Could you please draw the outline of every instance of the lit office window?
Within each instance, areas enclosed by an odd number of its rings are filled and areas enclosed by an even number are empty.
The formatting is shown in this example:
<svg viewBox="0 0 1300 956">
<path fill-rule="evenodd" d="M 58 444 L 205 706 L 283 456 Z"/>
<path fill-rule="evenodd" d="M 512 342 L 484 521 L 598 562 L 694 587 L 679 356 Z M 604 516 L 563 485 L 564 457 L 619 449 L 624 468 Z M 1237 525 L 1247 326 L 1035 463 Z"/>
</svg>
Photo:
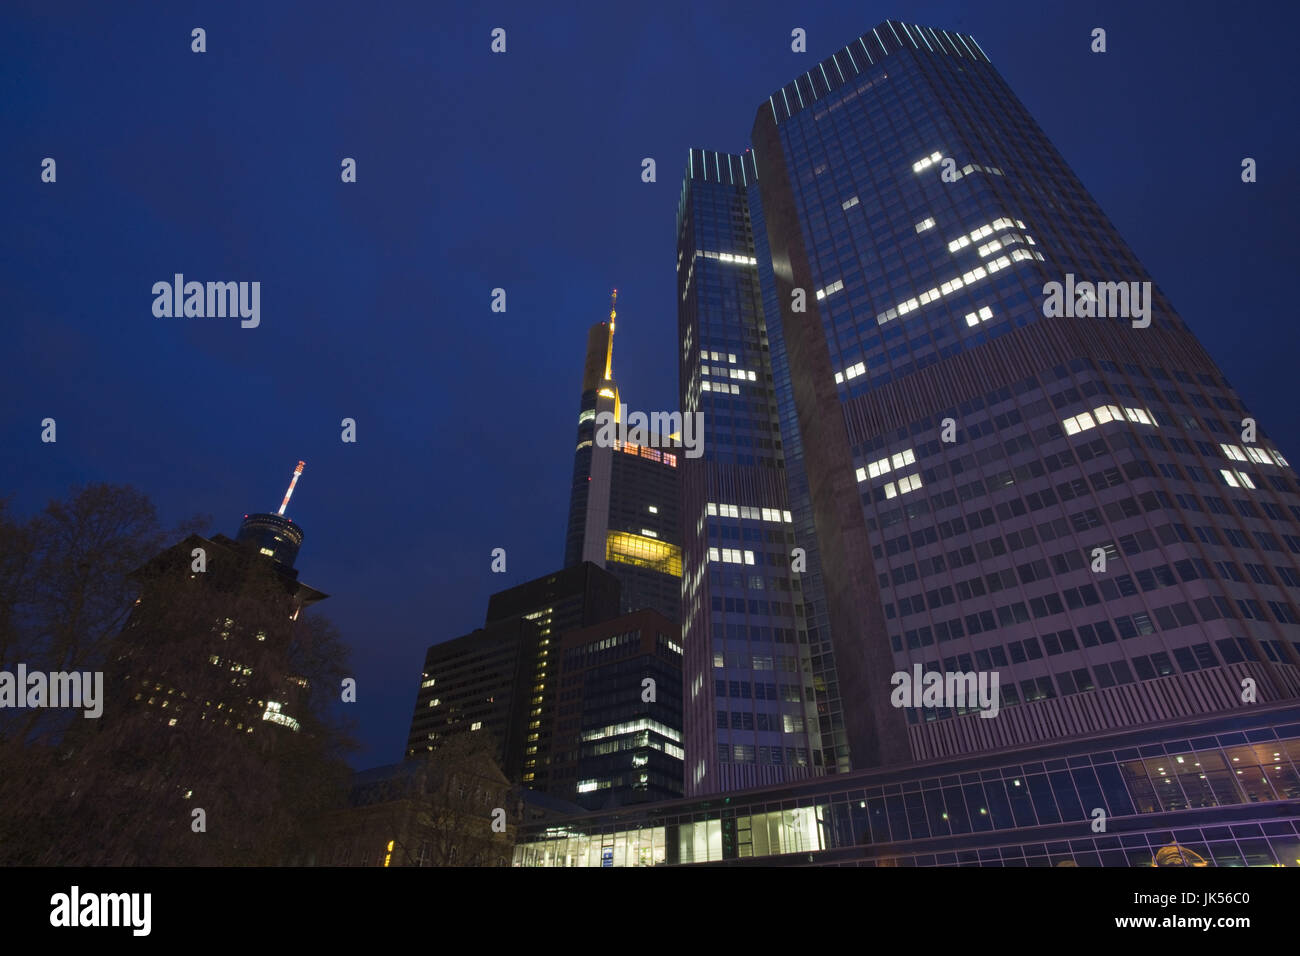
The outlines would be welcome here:
<svg viewBox="0 0 1300 956">
<path fill-rule="evenodd" d="M 895 482 L 888 483 L 884 487 L 886 498 L 892 498 L 902 494 L 905 494 L 922 486 L 921 479 L 919 473 L 914 475 L 906 476 Z"/>
<path fill-rule="evenodd" d="M 893 470 L 915 463 L 914 449 L 909 448 L 903 451 L 871 463 L 864 469 L 859 468 L 857 472 L 859 481 L 869 478 L 876 478 Z"/>
<path fill-rule="evenodd" d="M 837 280 L 823 289 L 817 290 L 816 295 L 816 300 L 821 300 L 834 293 L 843 289 L 844 285 L 842 280 Z"/>
<path fill-rule="evenodd" d="M 942 154 L 936 151 L 931 154 L 914 163 L 912 167 L 914 173 L 919 173 L 942 159 Z"/>
</svg>

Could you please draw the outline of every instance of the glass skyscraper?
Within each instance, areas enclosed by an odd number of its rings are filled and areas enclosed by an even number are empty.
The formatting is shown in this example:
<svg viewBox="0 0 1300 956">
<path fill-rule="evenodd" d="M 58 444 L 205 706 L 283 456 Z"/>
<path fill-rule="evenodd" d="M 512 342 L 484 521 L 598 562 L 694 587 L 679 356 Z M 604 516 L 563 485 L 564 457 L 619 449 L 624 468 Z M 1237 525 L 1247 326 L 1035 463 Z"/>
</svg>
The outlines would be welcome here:
<svg viewBox="0 0 1300 956">
<path fill-rule="evenodd" d="M 744 158 L 692 150 L 677 231 L 683 406 L 706 408 L 706 454 L 694 479 L 685 471 L 687 792 L 704 793 L 788 774 L 757 726 L 767 698 L 743 697 L 769 659 L 794 658 L 798 671 L 772 682 L 801 687 L 812 773 L 939 759 L 1236 711 L 1300 696 L 1300 489 L 1294 471 L 976 43 L 967 36 L 887 20 L 818 64 L 761 103 Z M 894 707 L 892 676 L 922 673 L 998 673 L 998 715 L 965 706 Z M 763 508 L 789 509 L 792 522 L 765 523 Z M 795 590 L 773 600 L 783 576 Z"/>
<path fill-rule="evenodd" d="M 555 646 L 559 692 L 551 748 L 549 792 L 590 810 L 681 797 L 683 754 L 681 735 L 681 647 L 677 644 L 679 629 L 673 621 L 651 609 L 646 609 L 562 634 Z"/>
<path fill-rule="evenodd" d="M 752 221 L 753 156 L 691 150 L 677 218 L 681 406 L 685 414 L 704 413 L 703 455 L 682 461 L 683 611 L 687 794 L 708 793 L 807 777 L 820 757 L 809 654 L 799 582 L 791 569 L 791 552 L 795 545 L 769 344 L 754 243 L 763 226 Z"/>
<path fill-rule="evenodd" d="M 611 302 L 610 318 L 589 328 L 579 412 L 565 551 L 565 568 L 587 561 L 609 570 L 622 585 L 622 610 L 626 613 L 650 607 L 675 622 L 679 620 L 681 565 L 679 502 L 680 484 L 678 465 L 681 454 L 676 448 L 665 450 L 667 436 L 651 436 L 645 445 L 619 439 L 602 443 L 600 423 L 608 416 L 626 416 L 612 368 L 615 311 Z"/>
</svg>

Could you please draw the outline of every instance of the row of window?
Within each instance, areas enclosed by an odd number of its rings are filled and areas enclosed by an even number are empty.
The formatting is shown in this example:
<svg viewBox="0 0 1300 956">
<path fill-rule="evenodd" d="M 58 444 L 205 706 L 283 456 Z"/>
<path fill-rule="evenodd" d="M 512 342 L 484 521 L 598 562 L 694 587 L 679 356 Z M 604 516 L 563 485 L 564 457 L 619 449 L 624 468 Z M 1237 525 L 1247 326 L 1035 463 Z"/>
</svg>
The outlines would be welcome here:
<svg viewBox="0 0 1300 956">
<path fill-rule="evenodd" d="M 723 763 L 753 763 L 769 765 L 808 766 L 808 748 L 785 748 L 778 746 L 770 746 L 743 744 L 722 744 L 717 744 L 717 760 Z"/>
<path fill-rule="evenodd" d="M 937 419 L 950 418 L 963 420 L 988 407 L 1048 386 L 1049 382 L 1070 378 L 1072 373 L 1099 371 L 1115 374 L 1121 373 L 1121 366 L 1106 360 L 1093 360 L 1080 357 L 1039 376 L 1032 376 L 1008 386 L 993 390 L 981 396 L 975 396 L 937 414 Z M 884 433 L 854 448 L 855 455 L 865 456 L 890 444 L 935 429 L 931 420 L 919 420 L 892 433 Z M 1053 404 L 1058 408 L 1092 394 L 1097 394 L 1105 387 L 1096 382 L 1086 382 L 1077 389 L 1072 387 L 1053 395 Z M 1133 363 L 1124 363 L 1122 372 L 1133 377 L 1168 381 L 1171 375 L 1157 366 L 1146 371 Z M 1238 415 L 1246 414 L 1229 397 L 1211 395 L 1215 406 Z M 1208 388 L 1231 386 L 1204 373 L 1196 373 L 1195 380 Z M 1109 382 L 1109 389 L 1122 396 L 1131 396 L 1134 390 L 1122 382 Z M 1191 374 L 1175 369 L 1172 374 L 1180 382 L 1189 386 L 1195 384 Z M 1163 394 L 1171 403 L 1188 404 L 1176 390 L 1166 390 Z M 1202 395 L 1188 391 L 1196 407 L 1209 408 L 1206 400 Z M 1154 401 L 1161 396 L 1152 388 L 1140 387 L 1141 395 Z M 923 451 L 918 445 L 918 454 L 931 454 L 943 446 L 936 441 Z"/>
<path fill-rule="evenodd" d="M 751 699 L 792 702 L 798 703 L 801 699 L 799 686 L 795 684 L 779 684 L 780 697 L 778 694 L 778 684 L 771 683 L 715 679 L 715 698 Z"/>
<path fill-rule="evenodd" d="M 751 669 L 755 671 L 778 671 L 778 664 L 781 671 L 793 673 L 798 672 L 798 665 L 797 658 L 791 656 L 751 655 L 734 652 L 723 653 L 715 652 L 713 656 L 713 667 L 718 668 L 728 667 L 740 669 Z"/>
<path fill-rule="evenodd" d="M 945 586 L 928 591 L 924 601 L 919 593 L 884 604 L 887 618 L 918 613 L 989 593 L 994 593 L 1015 583 L 1008 569 L 957 582 L 955 589 Z M 999 537 L 896 569 L 894 579 L 913 580 L 919 572 L 926 577 L 945 568 L 955 569 L 980 559 L 985 560 L 1006 553 L 1007 547 Z M 1225 540 L 1236 548 L 1253 548 L 1252 540 L 1238 530 L 1194 527 L 1195 535 L 1182 525 L 1163 525 L 1156 529 L 1163 544 L 1195 541 L 1222 546 Z M 1168 564 L 1138 571 L 1137 583 L 1146 591 L 1175 584 Z M 918 535 L 922 545 L 947 534 L 932 528 L 886 542 L 886 554 L 898 554 L 910 549 Z M 1049 556 L 1057 574 L 1083 569 L 1089 563 L 1084 551 L 1073 550 Z M 1097 582 L 1105 599 L 1136 594 L 1131 576 L 1120 575 Z M 1174 564 L 1184 582 L 1201 578 L 1213 580 L 1217 578 L 1202 559 L 1185 559 Z M 1070 610 L 1099 602 L 1094 587 L 1089 584 L 1060 592 Z M 1128 556 L 1155 547 L 1155 538 L 1146 530 L 1120 537 L 1120 545 Z M 1046 563 L 1041 560 L 1017 567 L 1021 583 L 1046 579 Z M 1284 601 L 1268 601 L 1279 623 L 1294 623 L 1297 613 Z M 1278 538 L 1269 532 L 1253 532 L 1254 542 L 1265 551 L 1283 551 Z M 1094 509 L 1071 516 L 1074 531 L 1099 526 Z M 1034 615 L 1038 617 L 1060 612 L 1060 597 L 1044 596 L 1036 600 L 1046 603 Z M 1265 566 L 1245 562 L 1257 584 L 1274 584 Z M 1240 572 L 1234 562 L 1214 562 L 1220 574 L 1240 580 Z M 1277 566 L 1279 577 L 1290 586 L 1300 581 L 1300 574 L 1288 567 Z M 1284 535 L 1280 536 L 1292 553 L 1300 553 L 1300 536 Z M 1103 546 L 1109 557 L 1114 555 L 1114 545 Z M 1255 619 L 1267 619 L 1259 612 L 1248 615 Z M 1016 533 L 1023 547 L 1025 534 Z M 1208 619 L 1229 616 L 1222 612 Z M 882 587 L 888 582 L 881 576 Z"/>
<path fill-rule="evenodd" d="M 1174 568 L 1184 582 L 1222 577 L 1245 583 L 1238 565 L 1230 561 L 1215 561 L 1216 576 L 1203 559 L 1193 558 L 1140 570 L 1133 573 L 1101 577 L 1096 583 L 1069 588 L 1059 593 L 1040 595 L 1029 600 L 1035 619 L 1099 603 L 1097 592 L 1106 600 L 1135 596 L 1140 588 L 1144 593 L 1175 585 Z M 897 599 L 897 613 L 900 617 L 940 608 L 956 602 L 995 593 L 1015 585 L 1016 579 L 1008 568 L 957 582 L 955 588 L 945 585 Z M 1048 579 L 1047 561 L 1040 559 L 1017 566 L 1016 572 L 1022 585 Z M 1080 551 L 1050 556 L 1057 573 L 1082 569 L 1086 561 Z M 1266 566 L 1244 562 L 1254 582 L 1262 585 L 1277 586 Z M 1281 623 L 1293 623 L 1295 614 L 1285 602 L 1269 601 Z M 1277 567 L 1278 574 L 1289 586 L 1300 587 L 1300 574 L 1288 567 Z M 894 605 L 886 603 L 886 616 L 891 619 L 895 616 Z M 1266 620 L 1260 611 L 1247 615 L 1251 619 Z M 1103 550 L 1113 558 L 1115 545 L 1107 545 Z M 1252 612 L 1259 602 L 1250 600 Z M 904 569 L 899 569 L 915 572 L 915 564 Z M 942 555 L 928 562 L 943 561 Z M 882 587 L 887 576 L 882 573 Z"/>
<path fill-rule="evenodd" d="M 890 572 L 878 575 L 881 588 L 895 587 L 948 570 L 953 570 L 1024 549 L 1040 542 L 1048 542 L 1068 534 L 1069 527 L 1063 518 L 996 537 L 893 568 Z M 1108 564 L 1116 560 L 1120 550 L 1127 558 L 1157 548 L 1156 537 L 1165 545 L 1192 540 L 1188 531 L 1172 525 L 1160 525 L 1155 536 L 1145 529 L 1118 537 L 1117 543 L 1095 543 L 1084 550 L 1074 549 L 1046 556 L 1056 574 L 1080 570 L 1096 559 L 1094 553 L 1100 548 Z M 958 518 L 938 524 L 937 538 L 927 529 L 894 540 L 889 552 L 896 554 L 963 533 L 967 528 L 966 519 Z M 1184 582 L 1217 577 L 1202 558 L 1191 558 L 1172 564 Z M 1022 584 L 1047 579 L 1046 560 L 1038 559 L 1016 566 Z M 1143 582 L 1149 580 L 1170 583 L 1167 564 L 1136 572 L 1144 591 L 1154 589 Z M 1278 585 L 1265 565 L 1243 562 L 1255 584 Z M 1231 561 L 1214 561 L 1218 577 L 1244 582 L 1239 566 Z M 1282 564 L 1273 568 L 1285 586 L 1300 587 L 1300 572 Z M 1197 538 L 1204 543 L 1223 545 L 1214 528 L 1197 528 Z M 942 588 L 925 592 L 930 608 L 949 603 Z M 1128 596 L 1128 575 L 1119 575 L 1113 579 L 1119 594 Z M 1243 533 L 1233 531 L 1228 540 L 1237 547 L 1250 547 Z M 1257 539 L 1268 550 L 1280 550 L 1272 535 Z M 910 598 L 915 613 L 919 594 Z M 1113 596 L 1102 582 L 1106 597 Z M 1289 543 L 1293 536 L 1282 536 Z M 976 587 L 971 578 L 972 594 Z"/>
<path fill-rule="evenodd" d="M 1180 671 L 1186 673 L 1217 666 L 1219 662 L 1209 642 L 1174 649 L 1172 662 L 1168 653 L 1162 651 L 1109 662 L 1102 662 L 1082 667 L 1020 681 L 1018 686 L 1010 681 L 999 684 L 1000 706 L 1011 707 L 1020 703 L 1072 695 L 1171 675 Z M 1044 653 L 1036 637 L 978 651 L 944 658 L 946 672 L 971 672 L 973 662 L 986 671 L 1008 666 L 1008 649 L 1013 663 L 1041 659 Z M 1258 659 L 1258 654 L 1244 637 L 1218 639 L 1215 643 L 1224 661 L 1229 664 Z M 966 708 L 909 708 L 906 715 L 909 723 L 940 720 L 976 711 L 974 706 Z M 1043 636 L 1043 644 L 1050 655 L 1079 649 L 1074 632 L 1065 630 Z M 1079 638 L 1088 646 L 1116 641 L 1107 621 L 1078 628 Z M 1279 641 L 1265 640 L 1260 643 L 1271 662 L 1285 662 L 1284 651 Z M 925 670 L 942 673 L 936 660 L 925 665 Z"/>
<path fill-rule="evenodd" d="M 1022 601 L 953 618 L 890 635 L 894 652 L 901 652 L 905 643 L 908 649 L 914 649 L 1029 622 L 1031 609 L 1036 619 L 1059 613 L 1059 597 L 1053 596 L 1032 599 L 1028 606 Z M 1235 618 L 1238 612 L 1247 619 L 1267 621 L 1259 602 L 1252 599 L 1237 599 L 1235 604 L 1224 596 L 1212 596 L 1166 605 L 1154 610 L 1158 629 L 1145 612 L 1116 616 L 1113 621 L 1123 639 L 1197 624 L 1197 614 L 1203 622 Z M 1066 604 L 1072 611 L 1101 603 L 1101 597 L 1091 584 L 1063 591 Z M 1110 624 L 1103 620 L 1099 623 L 1079 627 L 1085 646 L 1112 643 Z M 1278 622 L 1286 624 L 1298 623 L 1294 610 L 1284 602 L 1268 601 L 1269 608 Z M 1088 640 L 1094 629 L 1100 637 Z"/>
<path fill-rule="evenodd" d="M 804 733 L 804 720 L 802 716 L 789 714 L 756 713 L 749 711 L 734 711 L 716 710 L 716 725 L 718 729 L 791 733 Z"/>
</svg>

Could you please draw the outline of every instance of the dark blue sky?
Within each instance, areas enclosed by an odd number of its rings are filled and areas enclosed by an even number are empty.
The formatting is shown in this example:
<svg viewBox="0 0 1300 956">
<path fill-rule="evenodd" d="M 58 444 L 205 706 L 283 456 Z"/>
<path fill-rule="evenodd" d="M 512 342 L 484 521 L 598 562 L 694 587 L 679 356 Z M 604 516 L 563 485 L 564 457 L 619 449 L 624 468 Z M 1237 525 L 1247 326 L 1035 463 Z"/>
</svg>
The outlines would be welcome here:
<svg viewBox="0 0 1300 956">
<path fill-rule="evenodd" d="M 688 146 L 743 151 L 758 105 L 779 86 L 888 16 L 973 33 L 1286 454 L 1300 461 L 1295 293 L 1297 172 L 1296 4 L 955 2 L 878 4 L 707 3 L 470 4 L 240 3 L 65 4 L 8 0 L 0 14 L 0 271 L 5 335 L 0 346 L 0 490 L 25 515 L 87 480 L 134 484 L 153 496 L 168 523 L 201 510 L 232 536 L 244 512 L 276 509 L 296 460 L 308 462 L 288 514 L 305 527 L 301 579 L 333 595 L 323 606 L 353 646 L 363 767 L 401 758 L 425 647 L 480 625 L 489 593 L 551 571 L 561 563 L 585 329 L 604 315 L 611 286 L 621 290 L 614 369 L 632 409 L 677 406 L 674 218 Z M 194 280 L 261 282 L 261 327 L 242 330 L 237 319 L 155 319 L 151 286 L 179 272 Z M 1258 159 L 1259 183 L 1240 183 L 1241 157 Z M 492 548 L 508 549 L 508 574 L 489 573 Z M 1108 30 L 1108 53 L 1089 52 L 1092 27 Z M 490 30 L 507 29 L 508 53 L 490 54 Z M 42 418 L 58 420 L 58 444 L 40 443 Z M 357 159 L 358 183 L 340 183 L 341 158 Z M 206 28 L 208 53 L 190 53 L 192 27 Z M 358 443 L 340 442 L 341 418 L 357 419 Z M 658 183 L 639 181 L 644 156 L 658 160 Z M 40 183 L 40 161 L 56 158 L 58 183 Z M 789 51 L 793 27 L 807 30 L 808 54 Z M 492 288 L 507 289 L 507 313 L 489 311 Z"/>
</svg>

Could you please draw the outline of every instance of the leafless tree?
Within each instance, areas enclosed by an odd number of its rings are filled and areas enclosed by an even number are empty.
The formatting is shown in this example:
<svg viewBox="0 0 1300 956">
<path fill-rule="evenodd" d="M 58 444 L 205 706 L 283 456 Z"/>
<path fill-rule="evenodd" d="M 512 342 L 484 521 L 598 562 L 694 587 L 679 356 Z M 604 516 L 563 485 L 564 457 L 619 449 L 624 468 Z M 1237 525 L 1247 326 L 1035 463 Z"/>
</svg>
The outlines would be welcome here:
<svg viewBox="0 0 1300 956">
<path fill-rule="evenodd" d="M 93 485 L 22 525 L 0 512 L 0 544 L 14 542 L 14 552 L 0 551 L 0 637 L 8 659 L 42 670 L 103 670 L 104 716 L 87 721 L 78 713 L 16 710 L 0 729 L 0 862 L 11 864 L 150 865 L 269 864 L 282 862 L 287 849 L 311 841 L 308 828 L 323 807 L 341 802 L 348 775 L 342 756 L 350 744 L 349 731 L 330 714 L 346 663 L 346 648 L 328 621 L 310 614 L 293 615 L 285 580 L 256 555 L 234 568 L 236 551 L 210 556 L 206 574 L 190 573 L 190 537 L 167 550 L 151 504 L 134 490 Z M 204 828 L 195 824 L 195 809 L 203 810 Z"/>
</svg>

